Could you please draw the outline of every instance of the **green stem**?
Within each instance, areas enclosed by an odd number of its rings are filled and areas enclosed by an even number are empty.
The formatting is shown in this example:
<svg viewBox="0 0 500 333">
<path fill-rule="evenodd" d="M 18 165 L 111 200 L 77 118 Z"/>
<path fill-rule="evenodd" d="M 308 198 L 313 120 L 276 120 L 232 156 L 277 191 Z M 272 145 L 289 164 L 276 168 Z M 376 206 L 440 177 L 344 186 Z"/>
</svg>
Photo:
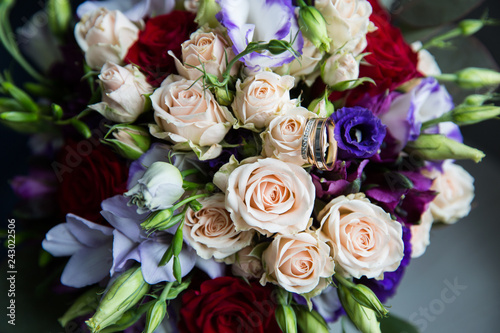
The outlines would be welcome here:
<svg viewBox="0 0 500 333">
<path fill-rule="evenodd" d="M 453 121 L 453 110 L 446 113 L 440 117 L 433 119 L 427 121 L 422 124 L 421 129 L 422 130 L 424 130 L 435 125 L 440 123 L 445 122 Z"/>
<path fill-rule="evenodd" d="M 174 283 L 175 282 L 168 282 L 162 292 L 159 298 L 159 300 L 163 301 L 167 301 L 166 300 L 171 289 Z"/>
<path fill-rule="evenodd" d="M 337 281 L 341 284 L 350 289 L 356 286 L 355 285 L 352 281 L 350 281 L 338 274 L 335 274 L 334 276 Z"/>
<path fill-rule="evenodd" d="M 453 82 L 455 82 L 457 80 L 457 76 L 454 74 L 442 74 L 434 76 L 438 81 Z"/>
<path fill-rule="evenodd" d="M 439 43 L 459 36 L 462 34 L 460 28 L 455 28 L 443 34 L 433 38 L 424 44 L 421 48 L 422 49 L 426 49 L 430 47 L 435 46 Z"/>
<path fill-rule="evenodd" d="M 211 194 L 199 194 L 185 199 L 173 206 L 172 209 L 174 211 L 181 207 L 181 206 L 185 205 L 190 202 L 200 198 L 209 196 Z"/>
<path fill-rule="evenodd" d="M 195 168 L 191 168 L 193 169 L 189 169 L 182 171 L 181 172 L 182 177 L 184 178 L 188 176 L 199 172 L 199 170 Z"/>
</svg>

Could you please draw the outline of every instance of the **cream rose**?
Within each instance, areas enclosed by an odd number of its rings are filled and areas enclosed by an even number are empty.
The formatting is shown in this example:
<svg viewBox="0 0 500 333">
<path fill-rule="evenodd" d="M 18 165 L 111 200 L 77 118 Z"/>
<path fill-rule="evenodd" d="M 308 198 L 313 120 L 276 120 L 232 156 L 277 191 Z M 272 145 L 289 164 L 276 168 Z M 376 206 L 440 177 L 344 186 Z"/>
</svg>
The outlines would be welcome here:
<svg viewBox="0 0 500 333">
<path fill-rule="evenodd" d="M 263 146 L 262 155 L 266 157 L 270 157 L 294 164 L 302 165 L 308 162 L 302 158 L 301 152 L 303 135 L 307 121 L 311 118 L 317 117 L 317 115 L 302 107 L 297 107 L 286 111 L 285 115 L 274 118 L 270 123 L 268 127 L 261 135 Z"/>
<path fill-rule="evenodd" d="M 325 17 L 328 37 L 332 40 L 330 46 L 330 52 L 334 53 L 340 49 L 344 52 L 351 52 L 355 55 L 360 54 L 367 45 L 366 38 L 366 33 L 373 29 L 370 24 L 369 18 L 372 12 L 371 4 L 366 0 L 315 0 L 315 6 L 321 13 Z"/>
<path fill-rule="evenodd" d="M 411 257 L 415 258 L 419 257 L 424 254 L 427 247 L 430 243 L 430 231 L 432 226 L 433 220 L 432 214 L 429 209 L 422 214 L 420 224 L 411 226 L 411 241 L 412 250 Z"/>
<path fill-rule="evenodd" d="M 109 120 L 120 123 L 127 123 L 135 121 L 140 114 L 144 111 L 146 100 L 145 94 L 149 94 L 153 92 L 153 87 L 146 81 L 146 77 L 134 66 L 128 65 L 124 67 L 108 62 L 102 67 L 99 77 L 102 89 L 102 102 L 90 105 L 89 108 L 96 110 Z"/>
<path fill-rule="evenodd" d="M 213 257 L 216 259 L 222 259 L 234 254 L 251 243 L 255 231 L 236 231 L 228 212 L 225 208 L 225 199 L 224 194 L 219 193 L 209 197 L 198 199 L 203 208 L 196 212 L 189 208 L 187 209 L 183 227 L 183 234 L 184 238 L 196 251 L 198 255 L 204 259 L 209 259 Z"/>
<path fill-rule="evenodd" d="M 304 44 L 300 60 L 295 59 L 290 63 L 273 69 L 273 71 L 280 75 L 291 75 L 296 79 L 295 84 L 302 80 L 309 86 L 311 86 L 320 74 L 319 62 L 320 62 L 323 56 L 322 52 L 317 49 L 312 42 L 305 38 L 304 39 Z"/>
<path fill-rule="evenodd" d="M 193 149 L 198 155 L 200 159 L 208 159 L 217 157 L 221 151 L 220 143 L 235 121 L 228 109 L 219 105 L 210 91 L 203 89 L 202 83 L 188 80 L 176 75 L 170 75 L 154 93 L 151 97 L 156 125 L 150 125 L 150 131 L 153 136 L 163 139 L 168 139 L 177 144 L 176 149 Z"/>
<path fill-rule="evenodd" d="M 263 234 L 270 235 L 274 233 L 291 234 L 306 230 L 308 226 L 311 213 L 314 205 L 315 189 L 310 176 L 302 167 L 269 158 L 258 160 L 254 163 L 242 164 L 232 171 L 227 180 L 226 199 L 226 208 L 230 213 L 237 230 L 244 230 L 255 229 Z"/>
<path fill-rule="evenodd" d="M 474 198 L 474 187 L 473 185 L 474 179 L 465 169 L 449 160 L 442 164 L 443 174 L 436 170 L 423 172 L 427 176 L 434 179 L 431 189 L 439 193 L 430 205 L 430 210 L 435 221 L 451 224 L 468 215 L 470 211 L 472 202 Z"/>
<path fill-rule="evenodd" d="M 327 279 L 333 275 L 335 266 L 333 260 L 329 254 L 329 246 L 318 238 L 313 232 L 303 232 L 293 235 L 277 235 L 267 249 L 263 252 L 262 259 L 265 268 L 265 272 L 260 281 L 263 286 L 268 282 L 276 284 L 290 292 L 302 294 L 311 292 L 317 294 L 329 285 Z"/>
<path fill-rule="evenodd" d="M 124 14 L 117 10 L 109 11 L 104 8 L 100 8 L 92 12 L 84 15 L 81 20 L 75 27 L 75 38 L 80 47 L 85 53 L 85 58 L 88 65 L 94 69 L 100 69 L 107 61 L 118 64 L 123 64 L 123 60 L 127 53 L 129 48 L 135 43 L 138 38 L 139 30 L 138 26 L 129 20 Z"/>
<path fill-rule="evenodd" d="M 204 70 L 209 74 L 217 76 L 219 80 L 222 80 L 222 75 L 226 68 L 226 63 L 230 62 L 234 57 L 234 53 L 227 40 L 218 32 L 214 30 L 204 29 L 200 29 L 190 35 L 190 39 L 182 44 L 182 64 L 171 51 L 169 53 L 175 60 L 176 67 L 180 75 L 191 80 L 196 80 L 204 74 L 200 71 Z M 231 75 L 236 75 L 239 67 L 233 66 L 231 70 Z"/>
<path fill-rule="evenodd" d="M 239 79 L 236 84 L 236 94 L 232 106 L 234 113 L 239 120 L 242 126 L 246 125 L 254 128 L 258 130 L 263 129 L 274 117 L 282 114 L 288 105 L 290 107 L 290 98 L 289 91 L 294 85 L 294 78 L 287 75 L 283 76 L 270 72 L 260 72 L 255 75 L 247 77 L 242 83 Z"/>
<path fill-rule="evenodd" d="M 319 213 L 318 218 L 321 222 L 318 231 L 321 239 L 325 240 L 330 245 L 332 255 L 335 261 L 338 272 L 347 277 L 351 276 L 357 278 L 364 276 L 368 278 L 382 278 L 382 273 L 397 270 L 403 257 L 404 244 L 402 238 L 402 227 L 400 223 L 391 219 L 390 215 L 381 208 L 371 203 L 362 193 L 340 196 L 334 199 Z"/>
<path fill-rule="evenodd" d="M 332 87 L 337 84 L 342 82 L 346 83 L 346 89 L 353 85 L 355 82 L 345 82 L 346 81 L 350 81 L 358 79 L 359 75 L 359 64 L 358 62 L 352 53 L 341 53 L 330 56 L 324 63 L 321 68 L 321 77 L 325 83 Z"/>
<path fill-rule="evenodd" d="M 264 273 L 261 260 L 255 255 L 250 254 L 254 248 L 252 246 L 248 246 L 239 251 L 236 255 L 232 263 L 232 272 L 235 276 L 239 276 L 247 279 L 258 278 L 262 277 L 263 272 Z"/>
</svg>

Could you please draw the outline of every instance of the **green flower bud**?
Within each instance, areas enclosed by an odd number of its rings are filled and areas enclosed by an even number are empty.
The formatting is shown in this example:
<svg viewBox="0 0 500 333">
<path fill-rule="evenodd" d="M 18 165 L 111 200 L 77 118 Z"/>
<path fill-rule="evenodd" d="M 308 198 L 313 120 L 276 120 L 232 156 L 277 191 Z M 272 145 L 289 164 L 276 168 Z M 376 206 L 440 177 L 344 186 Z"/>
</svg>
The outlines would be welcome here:
<svg viewBox="0 0 500 333">
<path fill-rule="evenodd" d="M 485 120 L 494 118 L 500 116 L 500 107 L 492 105 L 488 105 L 486 106 L 461 106 L 453 110 L 452 116 L 455 123 L 459 125 L 465 125 L 474 124 Z"/>
<path fill-rule="evenodd" d="M 268 44 L 267 50 L 272 54 L 274 55 L 278 55 L 291 49 L 293 47 L 287 42 L 282 40 L 278 40 L 272 39 Z"/>
<path fill-rule="evenodd" d="M 85 322 L 93 333 L 99 332 L 105 328 L 118 322 L 125 312 L 134 306 L 145 296 L 148 291 L 150 286 L 145 281 L 143 277 L 141 267 L 130 269 L 119 276 L 111 285 L 103 296 L 98 308 L 93 317 Z"/>
<path fill-rule="evenodd" d="M 280 328 L 283 333 L 297 333 L 297 319 L 294 311 L 291 306 L 281 304 L 276 307 L 275 314 L 276 319 L 278 324 Z"/>
<path fill-rule="evenodd" d="M 495 94 L 484 94 L 486 95 L 478 94 L 475 94 L 467 96 L 463 103 L 464 105 L 473 106 L 480 106 L 484 104 L 487 101 L 493 98 Z"/>
<path fill-rule="evenodd" d="M 143 222 L 141 223 L 141 227 L 146 230 L 159 229 L 164 229 L 167 224 L 172 220 L 173 214 L 173 210 L 171 209 L 165 209 L 151 215 Z"/>
<path fill-rule="evenodd" d="M 234 99 L 234 92 L 230 91 L 223 87 L 217 87 L 216 85 L 215 90 L 215 95 L 218 103 L 223 106 L 230 106 Z"/>
<path fill-rule="evenodd" d="M 362 284 L 358 284 L 350 290 L 352 297 L 361 305 L 374 311 L 377 317 L 381 318 L 387 316 L 388 311 L 373 292 L 370 288 Z"/>
<path fill-rule="evenodd" d="M 56 36 L 63 37 L 66 33 L 68 31 L 72 16 L 72 11 L 70 1 L 66 0 L 49 0 L 47 3 L 48 23 L 50 29 Z"/>
<path fill-rule="evenodd" d="M 212 28 L 216 28 L 219 24 L 218 20 L 216 19 L 216 15 L 221 9 L 219 5 L 217 4 L 215 0 L 200 0 L 196 18 L 195 17 L 195 22 L 200 26 L 207 24 Z"/>
<path fill-rule="evenodd" d="M 296 308 L 296 314 L 298 326 L 301 332 L 329 333 L 328 326 L 324 319 L 318 312 L 314 310 L 310 311 L 305 307 Z"/>
<path fill-rule="evenodd" d="M 63 316 L 58 319 L 58 320 L 62 327 L 66 327 L 67 323 L 76 318 L 95 311 L 99 303 L 100 293 L 99 295 L 100 288 L 95 287 L 80 295 L 76 300 L 64 314 Z"/>
<path fill-rule="evenodd" d="M 466 68 L 456 73 L 456 83 L 461 87 L 465 89 L 473 89 L 480 88 L 486 86 L 492 86 L 500 84 L 500 73 L 490 69 L 469 67 L 471 68 Z"/>
<path fill-rule="evenodd" d="M 165 301 L 160 300 L 156 302 L 155 302 L 153 306 L 148 310 L 146 317 L 146 327 L 144 331 L 146 333 L 153 333 L 163 320 L 166 314 L 166 310 L 167 306 Z"/>
<path fill-rule="evenodd" d="M 378 323 L 375 312 L 372 310 L 363 306 L 359 303 L 356 300 L 349 291 L 347 287 L 342 284 L 339 284 L 338 289 L 338 293 L 341 303 L 345 310 L 347 314 L 358 330 L 364 333 L 381 333 L 379 321 Z"/>
<path fill-rule="evenodd" d="M 467 36 L 473 35 L 474 34 L 481 29 L 484 25 L 484 21 L 479 19 L 465 19 L 458 23 L 458 27 L 460 28 L 462 35 Z"/>
<path fill-rule="evenodd" d="M 311 6 L 301 6 L 299 12 L 299 18 L 298 20 L 300 29 L 304 36 L 308 39 L 319 49 L 323 51 L 329 52 L 331 40 L 328 36 L 326 22 L 322 14 L 315 7 Z"/>
<path fill-rule="evenodd" d="M 18 122 L 22 123 L 29 122 L 35 122 L 39 120 L 38 115 L 35 113 L 31 113 L 12 111 L 10 112 L 2 112 L 0 115 L 0 119 L 3 120 L 11 122 Z"/>
<path fill-rule="evenodd" d="M 470 159 L 478 163 L 485 156 L 483 152 L 438 134 L 421 134 L 416 141 L 410 141 L 405 148 L 406 151 L 410 153 L 418 153 L 423 159 L 428 160 L 462 159 Z"/>
<path fill-rule="evenodd" d="M 329 101 L 328 97 L 326 94 L 322 97 L 314 99 L 310 104 L 309 103 L 308 110 L 315 113 L 320 117 L 323 118 L 327 118 L 332 114 L 334 113 L 335 109 L 334 104 L 330 101 Z"/>
<path fill-rule="evenodd" d="M 131 125 L 117 125 L 112 127 L 112 128 L 104 138 L 103 142 L 113 147 L 121 155 L 126 158 L 134 160 L 138 159 L 141 155 L 147 151 L 150 147 L 151 139 L 148 131 L 139 126 Z M 110 133 L 114 137 L 112 139 L 107 138 Z"/>
</svg>

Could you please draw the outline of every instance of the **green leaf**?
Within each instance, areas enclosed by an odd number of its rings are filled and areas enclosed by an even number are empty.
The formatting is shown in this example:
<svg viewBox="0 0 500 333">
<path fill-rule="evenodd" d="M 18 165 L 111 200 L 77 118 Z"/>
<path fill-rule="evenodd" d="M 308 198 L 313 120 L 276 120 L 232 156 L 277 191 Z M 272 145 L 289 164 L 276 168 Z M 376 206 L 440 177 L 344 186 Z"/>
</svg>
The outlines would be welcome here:
<svg viewBox="0 0 500 333">
<path fill-rule="evenodd" d="M 276 307 L 275 314 L 276 319 L 278 324 L 280 328 L 283 333 L 297 333 L 297 320 L 295 312 L 291 306 L 281 304 Z"/>
<path fill-rule="evenodd" d="M 399 6 L 397 8 L 393 8 L 393 12 L 398 14 L 395 15 L 398 19 L 411 26 L 420 27 L 427 27 L 440 25 L 452 22 L 464 16 L 482 2 L 482 0 L 402 0 L 398 2 Z"/>
<path fill-rule="evenodd" d="M 173 268 L 173 272 L 174 276 L 179 283 L 181 283 L 182 279 L 182 273 L 181 264 L 180 260 L 178 256 L 174 256 Z"/>
<path fill-rule="evenodd" d="M 17 87 L 13 84 L 9 82 L 3 82 L 2 85 L 3 87 L 7 92 L 9 94 L 22 105 L 25 111 L 31 112 L 35 113 L 39 111 L 39 107 L 27 93 Z"/>
<path fill-rule="evenodd" d="M 36 122 L 38 119 L 38 115 L 34 113 L 19 112 L 15 111 L 10 111 L 12 112 L 4 112 L 0 114 L 0 119 L 5 120 L 11 122 Z"/>
<path fill-rule="evenodd" d="M 180 253 L 182 249 L 183 243 L 183 223 L 180 223 L 178 227 L 174 236 L 173 243 L 173 255 L 177 257 Z"/>
<path fill-rule="evenodd" d="M 83 122 L 77 119 L 73 118 L 71 121 L 71 124 L 81 133 L 84 138 L 89 139 L 92 135 L 92 134 L 88 126 Z"/>
<path fill-rule="evenodd" d="M 408 333 L 418 333 L 418 329 L 414 326 L 408 322 L 389 313 L 388 317 L 381 319 L 380 322 L 382 332 L 387 333 L 399 333 L 403 332 Z"/>
<path fill-rule="evenodd" d="M 170 244 L 159 263 L 159 266 L 163 266 L 165 265 L 172 259 L 173 255 L 173 248 L 172 244 Z"/>
</svg>

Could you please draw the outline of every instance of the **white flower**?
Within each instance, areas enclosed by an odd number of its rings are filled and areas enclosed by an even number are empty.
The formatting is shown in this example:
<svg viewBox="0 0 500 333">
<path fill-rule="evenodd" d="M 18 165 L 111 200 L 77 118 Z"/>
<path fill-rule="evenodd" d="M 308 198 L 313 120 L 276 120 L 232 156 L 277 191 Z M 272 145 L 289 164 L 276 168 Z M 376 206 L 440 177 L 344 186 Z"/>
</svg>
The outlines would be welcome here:
<svg viewBox="0 0 500 333">
<path fill-rule="evenodd" d="M 133 204 L 137 205 L 137 213 L 142 214 L 147 212 L 167 209 L 173 206 L 174 203 L 179 200 L 184 193 L 183 184 L 183 178 L 179 170 L 174 166 L 165 162 L 155 162 L 148 168 L 144 174 L 130 190 L 123 195 L 130 198 L 129 205 Z"/>
<path fill-rule="evenodd" d="M 361 193 L 344 196 L 340 196 L 334 199 L 319 213 L 318 217 L 321 226 L 318 230 L 321 239 L 325 240 L 330 245 L 332 255 L 339 273 L 347 277 L 351 276 L 357 278 L 364 276 L 368 278 L 382 278 L 384 272 L 389 272 L 397 269 L 404 255 L 404 244 L 402 238 L 402 227 L 400 223 L 391 219 L 390 215 L 381 208 L 373 204 Z"/>
<path fill-rule="evenodd" d="M 412 42 L 411 47 L 414 52 L 418 52 L 418 57 L 417 70 L 425 76 L 437 76 L 442 74 L 442 73 L 434 57 L 430 52 L 425 49 L 422 49 L 422 43 L 419 41 L 417 41 L 413 43 Z"/>
<path fill-rule="evenodd" d="M 185 150 L 193 149 L 200 159 L 209 159 L 217 157 L 223 149 L 219 144 L 235 122 L 234 118 L 226 108 L 219 105 L 210 91 L 204 89 L 200 81 L 187 80 L 177 75 L 170 75 L 151 96 L 156 125 L 150 125 L 151 134 L 156 137 L 169 140 L 177 144 L 175 148 Z"/>
<path fill-rule="evenodd" d="M 346 81 L 350 81 L 358 79 L 359 75 L 359 64 L 358 62 L 352 53 L 339 53 L 329 57 L 323 64 L 321 68 L 321 76 L 324 82 L 330 86 L 333 87 L 335 84 Z M 347 84 L 348 87 L 355 83 L 353 82 Z"/>
<path fill-rule="evenodd" d="M 237 252 L 248 245 L 249 245 L 255 232 L 253 231 L 236 231 L 234 224 L 231 219 L 228 212 L 225 208 L 225 198 L 224 194 L 219 193 L 209 197 L 198 199 L 199 203 L 203 206 L 197 213 L 190 208 L 187 209 L 183 228 L 183 235 L 189 245 L 195 249 L 198 255 L 204 259 L 209 259 L 213 257 L 216 259 L 223 259 Z"/>
<path fill-rule="evenodd" d="M 468 215 L 470 211 L 472 202 L 474 198 L 474 187 L 473 185 L 474 179 L 465 169 L 449 160 L 442 164 L 443 174 L 436 170 L 429 172 L 424 172 L 428 177 L 435 178 L 432 185 L 431 190 L 437 191 L 439 195 L 430 203 L 430 210 L 435 221 L 451 224 Z"/>
<path fill-rule="evenodd" d="M 288 75 L 283 76 L 270 72 L 260 72 L 255 75 L 247 77 L 242 83 L 239 79 L 236 85 L 236 94 L 232 106 L 234 113 L 242 125 L 241 126 L 252 128 L 259 130 L 267 126 L 273 117 L 283 114 L 286 108 L 290 106 L 290 99 L 289 90 L 294 86 L 294 78 Z"/>
<path fill-rule="evenodd" d="M 432 226 L 433 220 L 432 214 L 429 209 L 422 214 L 420 224 L 416 225 L 411 225 L 411 242 L 412 250 L 411 257 L 415 258 L 419 257 L 424 254 L 427 247 L 430 243 L 430 231 Z"/>
<path fill-rule="evenodd" d="M 139 28 L 122 13 L 116 10 L 110 12 L 102 7 L 92 12 L 85 14 L 75 27 L 75 37 L 80 47 L 85 53 L 85 58 L 88 65 L 94 69 L 100 69 L 107 61 L 118 64 L 123 64 L 123 60 L 127 53 L 129 48 L 138 40 Z"/>
<path fill-rule="evenodd" d="M 277 235 L 267 249 L 263 252 L 262 259 L 264 263 L 265 271 L 260 281 L 263 286 L 268 282 L 276 284 L 290 292 L 302 294 L 313 292 L 315 295 L 328 286 L 327 278 L 330 278 L 334 273 L 334 262 L 329 253 L 329 248 L 327 244 L 319 239 L 313 232 L 302 232 L 292 235 Z"/>
<path fill-rule="evenodd" d="M 89 108 L 96 110 L 106 118 L 115 122 L 122 123 L 127 123 L 135 121 L 140 114 L 143 113 L 146 101 L 145 94 L 149 94 L 153 92 L 153 87 L 146 81 L 146 77 L 135 66 L 129 65 L 124 67 L 108 62 L 102 67 L 99 77 L 102 89 L 102 102 L 90 105 Z"/>
<path fill-rule="evenodd" d="M 352 52 L 355 56 L 362 52 L 367 44 L 366 39 L 366 35 L 371 29 L 369 18 L 372 12 L 371 4 L 366 0 L 315 0 L 315 6 L 323 15 L 327 24 L 328 37 L 332 40 L 330 46 L 330 52 L 334 53 L 340 49 L 344 52 Z"/>
</svg>

